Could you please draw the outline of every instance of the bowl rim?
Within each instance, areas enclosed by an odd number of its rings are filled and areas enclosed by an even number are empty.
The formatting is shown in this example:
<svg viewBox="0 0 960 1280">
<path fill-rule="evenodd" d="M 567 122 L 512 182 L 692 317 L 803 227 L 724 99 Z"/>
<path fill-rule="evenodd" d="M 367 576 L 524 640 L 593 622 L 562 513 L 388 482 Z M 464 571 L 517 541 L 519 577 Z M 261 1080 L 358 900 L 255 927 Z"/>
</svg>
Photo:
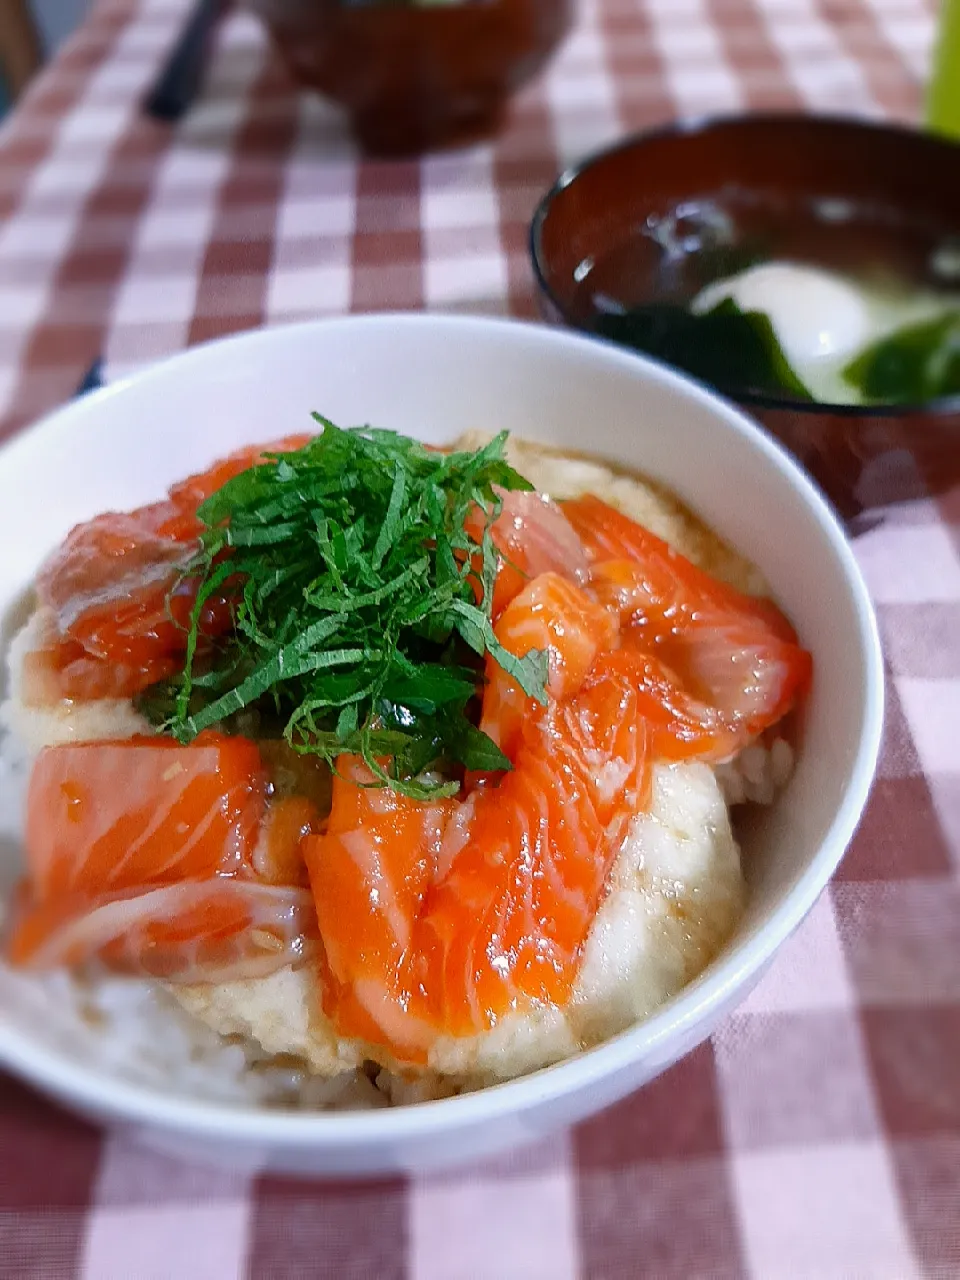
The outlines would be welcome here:
<svg viewBox="0 0 960 1280">
<path fill-rule="evenodd" d="M 840 861 L 858 825 L 874 776 L 881 742 L 884 707 L 884 668 L 877 621 L 866 585 L 838 519 L 824 497 L 787 451 L 743 412 L 706 387 L 668 367 L 611 344 L 598 343 L 569 330 L 507 318 L 401 312 L 385 312 L 327 318 L 243 331 L 193 346 L 44 415 L 0 448 L 0 464 L 23 440 L 42 430 L 70 430 L 73 420 L 133 387 L 150 386 L 225 349 L 238 353 L 262 343 L 282 344 L 291 335 L 345 328 L 358 341 L 378 329 L 447 329 L 463 344 L 480 334 L 533 348 L 576 349 L 585 359 L 619 369 L 635 380 L 652 380 L 702 404 L 731 431 L 748 439 L 793 490 L 815 518 L 843 572 L 857 618 L 857 639 L 864 658 L 864 703 L 860 732 L 845 790 L 819 847 L 761 927 L 732 947 L 651 1016 L 594 1047 L 536 1072 L 459 1096 L 398 1107 L 337 1112 L 271 1110 L 254 1104 L 166 1094 L 149 1084 L 126 1080 L 36 1043 L 27 1034 L 0 1024 L 0 1065 L 78 1109 L 196 1138 L 266 1144 L 289 1152 L 335 1148 L 347 1142 L 359 1152 L 406 1139 L 422 1139 L 513 1116 L 586 1089 L 629 1068 L 638 1057 L 708 1021 L 710 1013 L 722 1007 L 725 997 L 759 975 L 816 902 Z"/>
<path fill-rule="evenodd" d="M 573 318 L 547 282 L 542 242 L 543 229 L 554 200 L 578 178 L 593 167 L 624 152 L 639 149 L 652 142 L 680 139 L 721 129 L 780 126 L 834 129 L 839 128 L 885 135 L 941 150 L 946 163 L 960 164 L 960 143 L 909 124 L 839 114 L 786 111 L 705 114 L 669 121 L 625 135 L 606 146 L 587 153 L 564 168 L 538 202 L 528 229 L 528 251 L 537 286 L 565 325 L 596 340 L 615 342 Z M 925 401 L 857 405 L 773 395 L 710 383 L 672 365 L 666 365 L 718 395 L 753 408 L 858 419 L 918 416 L 943 417 L 960 416 L 960 392 Z M 656 358 L 620 342 L 614 344 L 652 360 Z"/>
</svg>

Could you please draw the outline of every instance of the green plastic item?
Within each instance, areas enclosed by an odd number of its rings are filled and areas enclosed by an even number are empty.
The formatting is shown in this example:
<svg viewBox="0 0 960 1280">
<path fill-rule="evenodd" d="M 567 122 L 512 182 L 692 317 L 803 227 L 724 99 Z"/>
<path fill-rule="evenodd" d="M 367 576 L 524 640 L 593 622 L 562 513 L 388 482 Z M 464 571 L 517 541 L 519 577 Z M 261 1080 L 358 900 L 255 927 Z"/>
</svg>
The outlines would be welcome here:
<svg viewBox="0 0 960 1280">
<path fill-rule="evenodd" d="M 960 141 L 960 0 L 941 0 L 941 8 L 926 101 L 926 122 L 929 129 Z"/>
</svg>

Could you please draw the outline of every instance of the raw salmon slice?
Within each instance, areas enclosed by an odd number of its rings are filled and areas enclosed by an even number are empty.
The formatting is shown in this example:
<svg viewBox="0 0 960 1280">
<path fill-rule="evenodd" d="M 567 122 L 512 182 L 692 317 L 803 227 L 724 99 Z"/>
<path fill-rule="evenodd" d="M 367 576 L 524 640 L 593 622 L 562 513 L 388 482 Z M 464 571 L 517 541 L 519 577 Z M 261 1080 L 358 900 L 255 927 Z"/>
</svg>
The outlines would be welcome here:
<svg viewBox="0 0 960 1280">
<path fill-rule="evenodd" d="M 433 878 L 443 832 L 455 802 L 422 803 L 390 790 L 368 786 L 372 776 L 360 760 L 341 756 L 334 780 L 332 806 L 325 834 L 307 837 L 303 845 L 323 947 L 323 1008 L 343 1033 L 374 1043 L 394 1043 L 404 1060 L 422 1062 L 430 1031 L 413 1007 L 407 987 L 414 927 L 420 913 L 425 892 Z"/>
<path fill-rule="evenodd" d="M 504 610 L 495 626 L 495 634 L 506 649 L 519 658 L 538 648 L 547 650 L 549 657 L 548 694 L 555 699 L 567 696 L 580 687 L 600 651 L 614 647 L 619 629 L 615 613 L 599 605 L 572 582 L 554 572 L 545 572 L 533 580 Z M 492 658 L 486 658 L 486 684 L 480 728 L 497 743 L 509 758 L 513 756 L 524 720 L 535 711 L 536 704 Z"/>
<path fill-rule="evenodd" d="M 559 506 L 549 498 L 532 491 L 511 490 L 502 493 L 502 508 L 490 532 L 500 556 L 492 606 L 492 615 L 495 620 L 532 579 L 549 572 L 560 574 L 582 586 L 589 578 L 589 563 L 581 542 Z"/>
<path fill-rule="evenodd" d="M 649 782 L 647 725 L 637 711 L 637 693 L 631 682 L 607 669 L 603 654 L 580 692 L 526 722 L 513 770 L 498 783 L 472 793 L 458 818 L 457 836 L 465 840 L 446 873 L 429 891 L 417 931 L 415 972 L 434 1024 L 449 1034 L 464 1036 L 487 1030 L 506 1013 L 537 1000 L 563 1007 L 571 996 L 583 945 L 604 895 L 607 875 L 636 812 L 646 804 Z"/>
<path fill-rule="evenodd" d="M 505 644 L 549 647 L 564 690 L 510 731 L 515 753 L 514 770 L 475 789 L 466 799 L 426 804 L 358 785 L 358 773 L 335 779 L 331 818 L 326 833 L 304 841 L 327 967 L 323 989 L 324 1008 L 341 1033 L 382 1047 L 399 1062 L 422 1062 L 436 1034 L 466 1035 L 489 1029 L 504 1013 L 538 999 L 563 1004 L 569 996 L 583 944 L 603 894 L 606 875 L 648 786 L 648 747 L 635 684 L 607 668 L 602 650 L 617 624 L 574 585 L 548 575 L 529 584 L 502 615 L 500 633 Z"/>
<path fill-rule="evenodd" d="M 583 546 L 558 504 L 547 497 L 532 491 L 499 491 L 501 510 L 489 528 L 497 555 L 497 568 L 490 614 L 495 621 L 507 606 L 533 578 L 549 572 L 561 574 L 582 586 L 588 581 L 589 563 Z M 479 542 L 484 532 L 489 515 L 478 506 L 467 519 L 466 528 L 471 537 Z M 482 557 L 478 553 L 473 565 L 476 575 L 475 594 L 479 602 L 481 594 Z"/>
<path fill-rule="evenodd" d="M 808 688 L 812 672 L 812 657 L 800 647 L 788 621 L 772 602 L 745 595 L 707 575 L 651 533 L 594 497 L 565 502 L 564 509 L 592 557 L 591 588 L 597 597 L 620 614 L 623 644 L 649 655 L 643 680 L 649 697 L 659 697 L 675 729 L 675 749 L 662 751 L 671 758 L 692 754 L 719 760 L 734 752 L 784 716 Z"/>
<path fill-rule="evenodd" d="M 173 503 L 165 502 L 128 513 L 109 513 L 75 529 L 41 571 L 37 583 L 38 601 L 55 623 L 47 644 L 33 656 L 24 671 L 28 688 L 43 677 L 59 696 L 88 701 L 100 697 L 130 696 L 175 672 L 186 646 L 187 630 L 196 595 L 197 581 L 182 575 L 197 550 L 195 529 L 186 542 L 160 531 L 178 512 Z M 230 624 L 232 616 L 224 595 L 207 602 L 200 628 L 208 635 L 221 634 Z"/>
<path fill-rule="evenodd" d="M 89 700 L 104 697 L 129 697 L 178 671 L 186 648 L 187 630 L 196 597 L 197 580 L 182 575 L 197 551 L 202 526 L 196 514 L 199 505 L 226 482 L 262 460 L 265 454 L 299 448 L 311 437 L 298 434 L 272 444 L 247 447 L 173 487 L 167 500 L 128 512 L 106 513 L 75 527 L 41 569 L 37 582 L 38 602 L 52 612 L 57 626 L 49 644 L 32 657 L 25 672 L 28 686 L 59 697 Z M 200 633 L 208 639 L 222 634 L 233 624 L 230 597 L 226 590 L 207 600 L 200 619 Z"/>
<path fill-rule="evenodd" d="M 588 495 L 562 502 L 562 510 L 580 538 L 591 562 L 591 583 L 596 577 L 599 563 L 619 561 L 619 573 L 611 573 L 605 597 L 642 629 L 645 638 L 654 641 L 687 624 L 699 621 L 701 611 L 708 607 L 718 613 L 731 613 L 763 623 L 771 636 L 795 644 L 796 635 L 788 620 L 772 601 L 750 596 L 710 576 L 653 533 L 598 498 Z M 642 567 L 643 574 L 624 572 L 629 563 Z"/>
<path fill-rule="evenodd" d="M 285 437 L 269 443 L 244 447 L 217 461 L 206 471 L 193 475 L 173 486 L 169 492 L 170 500 L 179 510 L 187 515 L 193 515 L 202 503 L 231 479 L 265 460 L 267 455 L 293 451 L 304 447 L 313 437 L 309 434 L 300 433 Z M 196 521 L 196 532 L 201 527 Z M 179 526 L 170 527 L 179 531 Z"/>
<path fill-rule="evenodd" d="M 298 887 L 278 887 L 245 880 L 214 878 L 92 895 L 75 892 L 14 912 L 14 926 L 7 944 L 8 959 L 16 965 L 36 970 L 83 966 L 93 960 L 118 973 L 189 983 L 231 981 L 263 977 L 287 965 L 303 963 L 316 947 L 316 928 L 310 892 Z"/>
<path fill-rule="evenodd" d="M 39 600 L 55 612 L 59 629 L 65 633 L 89 610 L 102 611 L 115 601 L 169 580 L 192 556 L 194 548 L 163 533 L 160 529 L 176 509 L 168 501 L 127 512 L 106 513 L 74 528 L 58 549 L 41 568 L 36 585 Z"/>
<path fill-rule="evenodd" d="M 65 745 L 46 749 L 36 761 L 29 791 L 26 835 L 28 878 L 21 890 L 6 945 L 11 962 L 35 969 L 97 962 L 117 972 L 181 982 L 221 981 L 261 976 L 302 960 L 311 950 L 317 931 L 302 851 L 303 837 L 321 827 L 319 808 L 305 796 L 265 799 L 266 778 L 257 746 L 249 740 L 206 733 L 187 747 L 163 738 Z"/>
<path fill-rule="evenodd" d="M 187 747 L 163 737 L 60 745 L 46 748 L 35 762 L 28 793 L 25 844 L 33 898 L 41 903 L 67 894 L 111 892 L 221 874 L 234 874 L 250 864 L 264 812 L 265 780 L 258 749 L 250 740 L 205 733 Z"/>
<path fill-rule="evenodd" d="M 302 849 L 303 840 L 309 835 L 317 833 L 322 827 L 321 814 L 316 804 L 306 796 L 292 795 L 278 798 L 274 796 L 270 799 L 258 841 L 252 855 L 252 866 L 257 877 L 265 883 L 279 885 L 308 884 Z"/>
<path fill-rule="evenodd" d="M 64 698 L 87 701 L 104 698 L 132 697 L 158 681 L 175 675 L 181 668 L 198 581 L 174 576 L 132 591 L 120 598 L 85 610 L 64 634 L 49 628 L 44 643 L 25 656 L 23 671 L 24 698 L 29 705 L 41 705 Z M 232 605 L 225 594 L 215 594 L 205 602 L 199 620 L 201 643 L 224 633 L 232 624 Z"/>
</svg>

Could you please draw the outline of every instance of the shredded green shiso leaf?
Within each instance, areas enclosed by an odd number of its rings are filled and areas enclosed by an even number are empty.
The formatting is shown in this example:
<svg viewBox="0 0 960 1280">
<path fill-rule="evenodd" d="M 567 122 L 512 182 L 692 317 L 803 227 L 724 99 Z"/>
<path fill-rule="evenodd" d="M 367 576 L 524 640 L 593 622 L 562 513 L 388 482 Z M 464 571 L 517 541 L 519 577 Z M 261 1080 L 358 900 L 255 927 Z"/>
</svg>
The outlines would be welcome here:
<svg viewBox="0 0 960 1280">
<path fill-rule="evenodd" d="M 232 479 L 200 506 L 202 551 L 187 572 L 200 578 L 182 674 L 142 696 L 140 707 L 184 744 L 209 727 L 240 724 L 251 714 L 275 723 L 294 750 L 324 757 L 333 767 L 341 753 L 360 754 L 379 782 L 417 799 L 456 793 L 459 783 L 426 772 L 456 764 L 472 770 L 509 769 L 509 760 L 474 723 L 484 656 L 490 655 L 532 697 L 544 701 L 548 655 L 538 650 L 518 659 L 499 645 L 490 622 L 497 557 L 490 530 L 501 506 L 497 491 L 532 488 L 504 459 L 505 432 L 475 452 L 438 453 L 396 433 L 368 428 L 342 429 L 314 414 L 323 431 L 299 450 L 275 454 Z M 200 644 L 199 622 L 206 601 L 224 590 L 235 603 L 233 632 L 211 649 Z"/>
</svg>

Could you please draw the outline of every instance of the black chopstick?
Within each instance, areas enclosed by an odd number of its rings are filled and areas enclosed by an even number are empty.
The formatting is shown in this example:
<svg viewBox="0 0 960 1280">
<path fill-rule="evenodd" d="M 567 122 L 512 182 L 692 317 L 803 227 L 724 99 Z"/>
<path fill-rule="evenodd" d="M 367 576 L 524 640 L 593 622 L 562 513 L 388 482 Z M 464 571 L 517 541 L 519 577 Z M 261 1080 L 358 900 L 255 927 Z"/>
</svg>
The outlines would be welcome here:
<svg viewBox="0 0 960 1280">
<path fill-rule="evenodd" d="M 215 27 L 228 8 L 229 0 L 198 0 L 193 9 L 158 78 L 144 100 L 144 110 L 156 119 L 166 122 L 174 122 L 180 119 L 193 103 L 201 86 Z"/>
<path fill-rule="evenodd" d="M 103 372 L 103 362 L 102 357 L 98 357 L 91 365 L 78 385 L 73 398 L 77 398 L 104 385 Z"/>
</svg>

